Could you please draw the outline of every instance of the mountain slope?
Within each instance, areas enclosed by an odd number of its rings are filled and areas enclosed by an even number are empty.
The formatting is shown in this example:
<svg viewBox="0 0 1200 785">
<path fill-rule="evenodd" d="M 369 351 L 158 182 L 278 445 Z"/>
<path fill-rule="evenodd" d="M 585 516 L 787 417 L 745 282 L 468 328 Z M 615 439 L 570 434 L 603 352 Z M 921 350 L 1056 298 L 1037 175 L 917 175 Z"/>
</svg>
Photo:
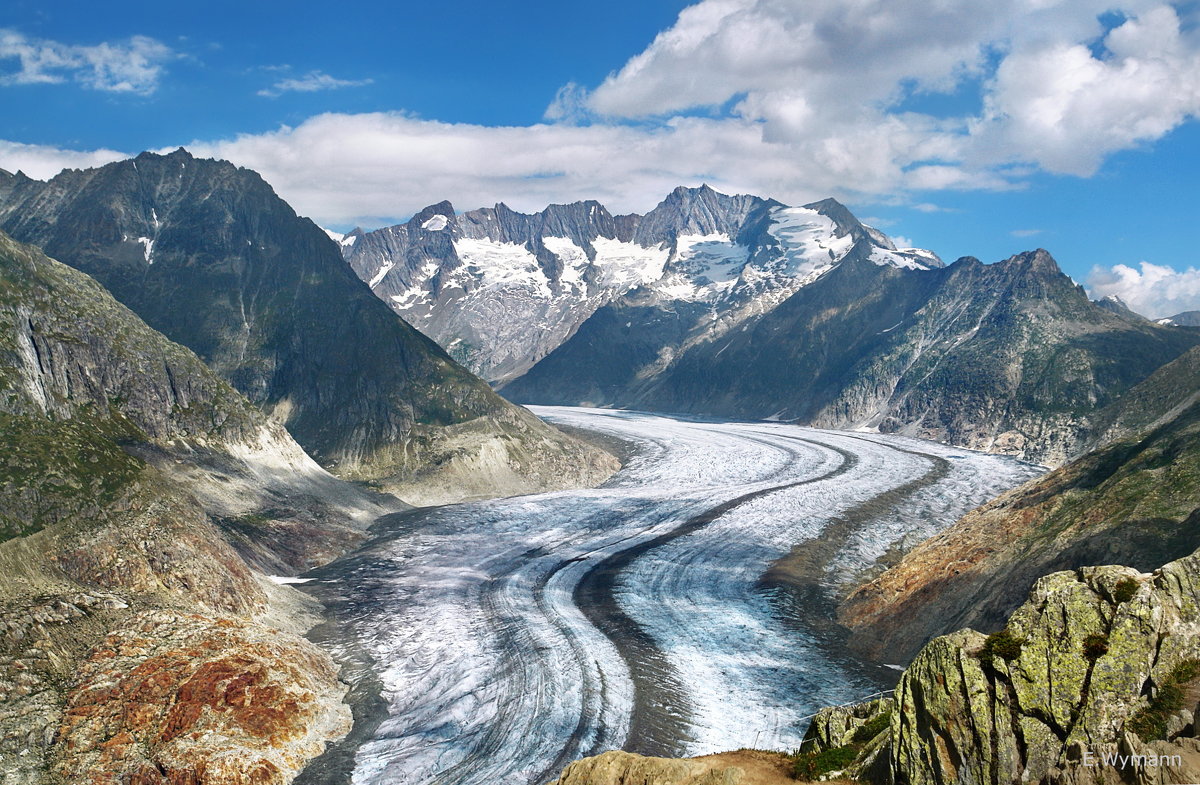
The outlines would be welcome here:
<svg viewBox="0 0 1200 785">
<path fill-rule="evenodd" d="M 877 249 L 859 240 L 838 264 L 779 304 L 727 331 L 692 332 L 683 342 L 667 337 L 614 365 L 602 349 L 628 340 L 639 347 L 675 328 L 671 311 L 640 312 L 630 308 L 633 298 L 607 306 L 582 325 L 575 336 L 502 392 L 514 400 L 531 403 L 585 403 L 724 416 L 786 419 L 823 427 L 876 428 L 1057 464 L 1079 451 L 1092 413 L 1200 341 L 1200 335 L 1114 314 L 1091 303 L 1044 251 L 1023 254 L 990 266 L 966 257 L 947 267 L 926 269 L 876 263 Z"/>
<path fill-rule="evenodd" d="M 1161 323 L 1185 327 L 1200 327 L 1200 311 L 1187 311 L 1165 319 L 1157 320 Z"/>
<path fill-rule="evenodd" d="M 225 768 L 233 778 L 283 784 L 329 741 L 349 729 L 336 668 L 326 655 L 296 634 L 265 627 L 265 619 L 299 630 L 308 600 L 262 579 L 257 570 L 292 572 L 328 560 L 361 540 L 367 525 L 381 514 L 402 507 L 395 500 L 369 495 L 327 474 L 286 433 L 187 350 L 156 333 L 90 278 L 0 234 L 0 480 L 0 730 L 0 778 L 18 782 L 183 781 Z M 251 702 L 281 700 L 286 694 L 295 698 L 288 716 L 252 716 Z M 232 678 L 245 686 L 247 700 L 233 702 L 223 693 Z M 259 722 L 260 736 L 244 730 Z"/>
<path fill-rule="evenodd" d="M 19 175 L 0 179 L 0 228 L 93 276 L 155 329 L 188 347 L 254 402 L 280 419 L 310 454 L 346 478 L 380 480 L 392 487 L 411 489 L 426 479 L 450 491 L 471 455 L 487 464 L 470 493 L 512 492 L 595 481 L 612 467 L 608 456 L 565 436 L 494 395 L 488 387 L 448 358 L 436 345 L 389 312 L 346 267 L 335 244 L 313 223 L 296 215 L 257 174 L 223 162 L 196 159 L 180 149 L 166 157 L 149 153 L 89 171 L 67 170 L 45 184 Z"/>
<path fill-rule="evenodd" d="M 969 513 L 952 527 L 919 545 L 895 566 L 849 596 L 839 610 L 839 620 L 853 631 L 851 645 L 869 655 L 904 662 L 929 638 L 965 626 L 988 631 L 996 629 L 1044 573 L 1092 564 L 1123 564 L 1147 572 L 1200 546 L 1200 350 L 1196 348 L 1156 373 L 1103 413 L 1106 422 L 1149 428 L 1086 455 Z"/>
<path fill-rule="evenodd" d="M 512 380 L 565 341 L 599 308 L 631 291 L 641 301 L 653 300 L 668 311 L 680 306 L 696 312 L 696 320 L 731 322 L 769 307 L 837 261 L 858 240 L 873 246 L 880 264 L 935 266 L 941 263 L 929 252 L 897 251 L 886 238 L 862 225 L 832 199 L 795 209 L 751 195 L 728 196 L 705 187 L 676 189 L 647 214 L 614 216 L 595 201 L 550 206 L 537 214 L 520 214 L 502 204 L 457 215 L 448 201 L 430 206 L 403 225 L 339 237 L 344 256 L 363 281 L 402 316 L 438 342 L 455 357 L 493 382 Z"/>
</svg>

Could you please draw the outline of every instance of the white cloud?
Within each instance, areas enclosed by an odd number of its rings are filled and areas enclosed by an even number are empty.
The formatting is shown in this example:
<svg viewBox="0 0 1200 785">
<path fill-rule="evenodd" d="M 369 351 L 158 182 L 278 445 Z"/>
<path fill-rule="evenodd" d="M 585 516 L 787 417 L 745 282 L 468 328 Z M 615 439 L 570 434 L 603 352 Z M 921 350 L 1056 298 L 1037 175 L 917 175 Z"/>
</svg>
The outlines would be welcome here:
<svg viewBox="0 0 1200 785">
<path fill-rule="evenodd" d="M 258 91 L 258 95 L 266 97 L 277 97 L 286 92 L 311 92 L 340 89 L 349 87 L 364 86 L 373 83 L 372 79 L 354 80 L 339 79 L 318 70 L 310 72 L 300 77 L 291 77 L 279 80 L 270 87 Z"/>
<path fill-rule="evenodd" d="M 219 141 L 198 141 L 185 145 L 197 155 L 223 158 L 259 171 L 297 210 L 327 225 L 357 223 L 376 225 L 410 215 L 430 203 L 447 197 L 461 210 L 503 201 L 517 209 L 537 210 L 552 202 L 597 198 L 615 211 L 648 210 L 678 184 L 697 185 L 706 182 L 728 192 L 752 192 L 799 204 L 843 191 L 842 176 L 802 158 L 790 157 L 788 147 L 765 142 L 756 123 L 681 117 L 661 126 L 537 124 L 532 126 L 494 127 L 423 120 L 396 113 L 318 115 L 295 127 Z"/>
<path fill-rule="evenodd" d="M 1168 317 L 1190 310 L 1200 310 L 1200 270 L 1190 266 L 1186 271 L 1177 271 L 1172 268 L 1143 261 L 1139 266 L 1140 270 L 1121 263 L 1110 268 L 1093 267 L 1087 279 L 1087 285 L 1093 299 L 1113 295 L 1118 296 L 1134 311 L 1150 318 L 1161 318 Z"/>
<path fill-rule="evenodd" d="M 1200 41 L 1194 25 L 1180 25 L 1179 13 L 1196 12 L 1152 0 L 1030 0 L 991 4 L 913 0 L 839 0 L 819 4 L 774 0 L 705 0 L 682 11 L 676 23 L 589 93 L 570 85 L 569 99 L 601 118 L 663 117 L 693 109 L 729 106 L 735 119 L 757 122 L 767 140 L 790 145 L 794 152 L 842 173 L 853 187 L 871 182 L 909 189 L 1005 188 L 1025 177 L 1036 167 L 1056 173 L 1090 176 L 1110 153 L 1155 140 L 1200 112 Z M 904 110 L 914 95 L 966 92 L 960 113 L 935 116 Z M 1098 17 L 1111 11 L 1125 14 L 1125 21 L 1106 34 Z M 562 93 L 548 114 L 556 117 Z"/>
<path fill-rule="evenodd" d="M 1026 238 L 1036 236 L 1042 233 L 1043 229 L 1017 229 L 1011 231 L 1010 235 L 1017 238 Z"/>
<path fill-rule="evenodd" d="M 45 39 L 32 38 L 10 29 L 0 29 L 0 67 L 6 69 L 0 75 L 0 85 L 61 83 L 70 80 L 92 89 L 110 92 L 148 94 L 156 90 L 165 63 L 175 56 L 171 49 L 155 39 L 143 36 L 135 36 L 123 42 L 106 42 L 91 46 L 73 45 Z M 8 61 L 16 61 L 16 71 L 7 70 Z"/>
<path fill-rule="evenodd" d="M 377 224 L 406 217 L 430 202 L 450 197 L 461 210 L 502 200 L 522 210 L 580 198 L 601 198 L 615 210 L 646 210 L 675 185 L 707 182 L 726 191 L 752 192 L 794 204 L 826 196 L 903 203 L 928 212 L 945 209 L 912 196 L 915 190 L 1012 189 L 1039 168 L 1086 175 L 1112 151 L 1153 140 L 1200 111 L 1200 45 L 1195 20 L 1182 24 L 1174 7 L 1150 0 L 1072 0 L 1021 0 L 992 4 L 914 0 L 832 0 L 821 4 L 778 0 L 705 0 L 682 11 L 676 24 L 592 90 L 565 84 L 547 109 L 547 124 L 495 127 L 421 120 L 401 113 L 327 114 L 267 133 L 193 142 L 188 148 L 259 170 L 300 211 L 326 224 Z M 35 158 L 44 171 L 57 158 L 72 166 L 89 154 L 11 145 L 0 149 L 0 167 Z M 34 46 L 21 72 L 30 80 L 64 78 L 58 48 Z M 347 87 L 358 83 L 315 71 L 304 76 L 282 78 L 262 94 Z M 955 90 L 969 94 L 958 114 L 914 111 L 913 95 Z M 1127 16 L 1106 33 L 1098 16 L 1118 6 Z"/>
<path fill-rule="evenodd" d="M 1164 5 L 1122 23 L 1103 39 L 1108 55 L 1099 59 L 1084 43 L 1064 41 L 1041 42 L 1020 47 L 1005 58 L 989 86 L 983 116 L 973 123 L 972 136 L 977 144 L 972 156 L 986 163 L 1009 160 L 1031 161 L 1051 172 L 1090 176 L 1110 153 L 1157 139 L 1200 111 L 1200 49 L 1194 36 L 1184 37 L 1175 10 Z"/>
<path fill-rule="evenodd" d="M 124 153 L 105 149 L 90 151 L 74 151 L 48 146 L 32 145 L 0 140 L 0 168 L 13 172 L 21 171 L 34 179 L 48 179 L 66 168 L 90 168 L 131 157 Z"/>
</svg>

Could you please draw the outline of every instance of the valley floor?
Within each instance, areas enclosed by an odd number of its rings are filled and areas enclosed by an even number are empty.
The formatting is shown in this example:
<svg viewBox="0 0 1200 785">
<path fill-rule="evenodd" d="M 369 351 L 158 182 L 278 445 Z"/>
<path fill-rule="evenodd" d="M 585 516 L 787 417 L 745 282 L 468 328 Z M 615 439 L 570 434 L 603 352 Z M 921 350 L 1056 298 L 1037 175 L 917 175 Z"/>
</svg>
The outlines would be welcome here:
<svg viewBox="0 0 1200 785">
<path fill-rule="evenodd" d="M 422 509 L 386 517 L 360 551 L 313 573 L 305 586 L 329 606 L 335 620 L 326 641 L 346 661 L 372 663 L 376 710 L 360 708 L 354 748 L 336 751 L 301 778 L 304 783 L 346 782 L 351 767 L 355 783 L 545 783 L 572 760 L 616 747 L 654 755 L 700 755 L 744 747 L 792 750 L 818 707 L 859 699 L 888 684 L 895 674 L 847 659 L 822 621 L 824 607 L 763 576 L 778 562 L 805 574 L 830 595 L 860 575 L 897 543 L 913 543 L 950 524 L 965 511 L 1041 471 L 1015 460 L 897 437 L 816 430 L 774 423 L 696 422 L 633 412 L 539 407 L 534 412 L 553 423 L 590 430 L 631 443 L 637 452 L 624 469 L 601 488 Z M 803 543 L 822 558 L 795 561 Z"/>
</svg>

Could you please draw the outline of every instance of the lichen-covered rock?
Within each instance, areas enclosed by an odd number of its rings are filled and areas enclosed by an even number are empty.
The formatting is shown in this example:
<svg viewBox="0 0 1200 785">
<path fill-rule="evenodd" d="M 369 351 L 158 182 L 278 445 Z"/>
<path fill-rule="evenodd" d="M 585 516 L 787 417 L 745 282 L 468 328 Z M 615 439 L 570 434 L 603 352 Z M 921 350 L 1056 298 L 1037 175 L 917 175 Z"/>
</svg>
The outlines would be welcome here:
<svg viewBox="0 0 1200 785">
<path fill-rule="evenodd" d="M 94 649 L 65 700 L 51 767 L 62 781 L 94 784 L 187 785 L 280 785 L 291 781 L 307 761 L 321 752 L 326 742 L 345 735 L 351 725 L 350 709 L 341 702 L 345 687 L 338 682 L 336 669 L 327 655 L 303 639 L 234 619 L 152 611 L 138 615 Z"/>
<path fill-rule="evenodd" d="M 1166 739 L 1146 743 L 1126 728 L 1158 691 L 1181 686 L 1169 684 L 1178 666 L 1200 658 L 1200 554 L 1175 561 L 1149 577 L 1126 567 L 1097 567 L 1048 575 L 1037 583 L 1029 598 L 1010 618 L 1003 645 L 969 629 L 930 641 L 905 672 L 896 691 L 897 717 L 891 732 L 891 780 L 910 785 L 932 785 L 1037 782 L 1114 782 L 1140 765 L 1137 782 L 1183 782 L 1198 779 L 1189 773 L 1197 747 L 1194 724 L 1166 718 Z M 1173 767 L 1144 762 L 1170 755 Z"/>
<path fill-rule="evenodd" d="M 714 766 L 711 762 L 689 759 L 669 759 L 649 757 L 618 751 L 610 751 L 597 756 L 582 759 L 568 765 L 554 785 L 737 785 L 742 781 L 744 773 L 742 769 L 734 766 Z"/>
<path fill-rule="evenodd" d="M 893 711 L 895 707 L 894 699 L 887 697 L 882 697 L 876 700 L 847 706 L 828 707 L 821 710 L 812 720 L 803 741 L 805 751 L 812 745 L 819 751 L 847 745 L 854 740 L 856 732 L 871 721 Z"/>
</svg>

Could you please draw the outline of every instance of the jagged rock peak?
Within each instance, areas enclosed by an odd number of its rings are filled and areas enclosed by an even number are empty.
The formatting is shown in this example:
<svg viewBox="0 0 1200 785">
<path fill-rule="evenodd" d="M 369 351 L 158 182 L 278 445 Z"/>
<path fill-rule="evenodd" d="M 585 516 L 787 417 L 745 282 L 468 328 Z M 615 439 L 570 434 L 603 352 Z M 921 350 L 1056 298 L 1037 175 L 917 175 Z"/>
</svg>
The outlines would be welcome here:
<svg viewBox="0 0 1200 785">
<path fill-rule="evenodd" d="M 163 159 L 168 160 L 182 160 L 186 161 L 199 160 L 189 151 L 185 148 L 181 146 L 170 152 L 163 154 L 152 151 L 144 151 L 132 159 L 138 161 Z M 214 159 L 205 159 L 208 160 L 216 160 Z"/>
<path fill-rule="evenodd" d="M 1115 314 L 1136 321 L 1149 321 L 1146 317 L 1132 310 L 1119 296 L 1113 295 L 1108 295 L 1094 302 L 1098 307 Z"/>
</svg>

